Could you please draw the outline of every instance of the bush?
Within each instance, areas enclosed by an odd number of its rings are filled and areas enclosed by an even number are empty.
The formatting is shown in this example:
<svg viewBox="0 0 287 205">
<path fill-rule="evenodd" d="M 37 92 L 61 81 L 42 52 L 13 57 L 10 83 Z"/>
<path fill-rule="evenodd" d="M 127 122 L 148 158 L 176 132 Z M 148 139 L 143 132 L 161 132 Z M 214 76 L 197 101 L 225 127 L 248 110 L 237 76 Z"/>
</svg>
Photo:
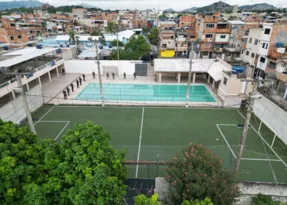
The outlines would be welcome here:
<svg viewBox="0 0 287 205">
<path fill-rule="evenodd" d="M 187 201 L 187 200 L 182 203 L 181 205 L 214 205 L 209 197 L 206 197 L 204 200 L 200 201 L 201 200 L 196 200 L 192 202 Z"/>
<path fill-rule="evenodd" d="M 156 194 L 152 195 L 151 198 L 149 198 L 146 196 L 142 194 L 136 197 L 135 198 L 135 205 L 161 205 L 162 203 L 158 201 L 158 195 Z"/>
<path fill-rule="evenodd" d="M 171 204 L 181 204 L 184 200 L 192 201 L 197 199 L 202 200 L 209 196 L 213 203 L 217 205 L 229 205 L 236 201 L 235 198 L 239 195 L 239 191 L 235 179 L 231 173 L 225 170 L 222 165 L 222 161 L 217 158 L 212 152 L 206 149 L 201 145 L 191 144 L 179 154 L 169 163 L 167 171 L 168 174 L 166 179 L 169 183 L 168 202 Z"/>
<path fill-rule="evenodd" d="M 258 197 L 253 197 L 252 200 L 252 205 L 283 205 L 285 204 L 279 201 L 273 201 L 272 197 L 270 196 L 266 196 L 259 193 L 257 196 Z"/>
</svg>

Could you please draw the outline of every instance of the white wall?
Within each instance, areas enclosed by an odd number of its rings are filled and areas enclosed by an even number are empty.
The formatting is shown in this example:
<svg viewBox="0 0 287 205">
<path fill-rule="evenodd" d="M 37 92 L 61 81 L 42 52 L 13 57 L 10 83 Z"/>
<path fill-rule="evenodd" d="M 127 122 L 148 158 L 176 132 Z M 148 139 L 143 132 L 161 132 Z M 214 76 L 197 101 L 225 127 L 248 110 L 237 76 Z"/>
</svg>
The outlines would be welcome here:
<svg viewBox="0 0 287 205">
<path fill-rule="evenodd" d="M 263 26 L 262 33 L 261 31 L 261 36 L 260 40 L 267 41 L 269 42 L 271 37 L 273 25 L 273 23 L 264 23 Z M 265 29 L 268 29 L 266 28 L 271 29 L 270 33 L 269 35 L 265 34 L 264 35 Z"/>
<path fill-rule="evenodd" d="M 268 55 L 268 51 L 270 46 L 270 42 L 269 41 L 261 40 L 260 39 L 258 54 L 266 56 Z M 267 49 L 266 47 L 264 48 L 262 47 L 264 43 L 269 45 L 268 46 Z"/>
<path fill-rule="evenodd" d="M 257 64 L 257 68 L 259 68 L 264 71 L 265 71 L 266 67 L 267 67 L 268 59 L 266 56 L 259 55 L 258 58 Z M 260 61 L 261 57 L 265 58 L 265 63 L 261 63 Z"/>
<path fill-rule="evenodd" d="M 65 67 L 66 73 L 79 73 L 92 74 L 93 70 L 97 75 L 97 65 L 95 60 L 68 60 L 70 61 L 65 61 Z M 143 61 L 125 61 L 105 60 L 101 60 L 100 63 L 101 74 L 103 74 L 103 66 L 114 66 L 118 67 L 118 72 L 120 76 L 123 75 L 124 71 L 127 75 L 132 75 L 135 71 L 135 64 L 139 63 L 140 65 Z"/>
<path fill-rule="evenodd" d="M 216 42 L 221 42 L 225 43 L 229 42 L 229 38 L 230 34 L 216 34 L 215 41 Z M 226 36 L 223 38 L 221 38 L 221 36 Z"/>
<path fill-rule="evenodd" d="M 5 121 L 11 121 L 19 124 L 26 116 L 26 114 L 23 105 L 22 98 L 18 97 L 0 108 L 0 118 L 4 120 Z M 31 89 L 27 92 L 27 99 L 29 106 L 31 112 L 32 112 L 39 108 L 43 105 L 43 102 L 42 91 L 39 85 L 37 85 L 37 86 Z"/>
<path fill-rule="evenodd" d="M 255 65 L 255 61 L 254 63 L 257 54 L 258 54 L 260 44 L 259 40 L 261 33 L 261 29 L 259 28 L 251 28 L 249 32 L 246 48 L 243 53 L 242 55 L 243 57 L 243 61 L 249 63 L 249 64 L 254 66 Z M 255 44 L 255 41 L 257 38 L 258 42 L 256 46 Z M 249 43 L 249 39 L 252 38 L 252 41 L 253 42 Z M 249 51 L 249 55 L 247 57 L 246 52 Z M 255 54 L 253 58 L 252 56 L 252 52 L 253 53 Z"/>
</svg>

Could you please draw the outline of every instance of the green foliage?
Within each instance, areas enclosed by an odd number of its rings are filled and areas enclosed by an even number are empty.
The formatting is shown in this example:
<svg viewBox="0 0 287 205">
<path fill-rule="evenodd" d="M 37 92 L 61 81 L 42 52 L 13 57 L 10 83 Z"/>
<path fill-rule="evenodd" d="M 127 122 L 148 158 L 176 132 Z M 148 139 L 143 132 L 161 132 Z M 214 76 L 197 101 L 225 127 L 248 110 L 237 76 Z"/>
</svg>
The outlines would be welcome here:
<svg viewBox="0 0 287 205">
<path fill-rule="evenodd" d="M 127 44 L 125 46 L 123 50 L 119 50 L 119 54 L 120 60 L 139 60 L 143 55 L 147 54 L 150 50 L 150 45 L 148 44 L 143 36 L 139 36 L 139 37 L 136 38 L 136 37 L 131 38 Z M 111 52 L 109 58 L 111 60 L 117 60 L 117 51 L 115 50 Z"/>
<path fill-rule="evenodd" d="M 90 36 L 102 36 L 103 35 L 101 31 L 97 29 L 94 29 L 90 34 Z"/>
<path fill-rule="evenodd" d="M 159 28 L 153 27 L 152 31 L 150 31 L 152 32 L 148 34 L 147 37 L 152 45 L 157 45 L 159 41 L 158 32 L 159 32 L 158 29 Z"/>
<path fill-rule="evenodd" d="M 271 196 L 266 196 L 259 193 L 257 196 L 252 198 L 252 202 L 251 205 L 284 205 L 284 203 L 279 201 L 274 201 Z"/>
<path fill-rule="evenodd" d="M 162 205 L 162 203 L 158 201 L 158 195 L 156 194 L 152 195 L 151 198 L 146 197 L 145 195 L 141 194 L 142 195 L 137 195 L 139 196 L 135 197 L 135 205 Z"/>
<path fill-rule="evenodd" d="M 178 155 L 169 163 L 167 171 L 168 175 L 166 179 L 169 183 L 169 203 L 174 204 L 179 204 L 186 200 L 192 201 L 197 199 L 202 200 L 209 196 L 214 204 L 219 205 L 229 205 L 235 203 L 235 198 L 240 194 L 234 178 L 232 174 L 225 170 L 222 165 L 222 161 L 217 158 L 212 152 L 206 149 L 201 145 L 191 144 Z"/>
<path fill-rule="evenodd" d="M 113 22 L 108 22 L 106 29 L 106 32 L 109 33 L 115 34 L 117 31 L 117 25 Z"/>
<path fill-rule="evenodd" d="M 148 33 L 150 29 L 148 27 L 144 27 L 143 29 L 143 33 L 146 34 Z"/>
<path fill-rule="evenodd" d="M 117 40 L 114 40 L 110 42 L 113 47 L 116 47 L 117 45 Z M 120 41 L 118 41 L 118 45 L 119 47 L 123 47 L 125 45 Z"/>
<path fill-rule="evenodd" d="M 61 204 L 59 205 L 72 204 L 76 205 L 85 204 L 95 204 L 100 205 L 113 204 L 117 205 L 122 203 L 122 199 L 126 192 L 126 187 L 123 182 L 127 175 L 127 171 L 123 164 L 125 152 L 120 152 L 114 149 L 109 143 L 110 135 L 99 126 L 91 122 L 75 125 L 62 139 L 61 145 L 51 140 L 46 140 L 38 142 L 35 135 L 29 131 L 28 127 L 19 127 L 14 124 L 0 121 L 0 146 L 1 150 L 0 169 L 0 199 L 2 204 L 12 205 L 16 204 L 34 205 Z"/>
<path fill-rule="evenodd" d="M 68 32 L 69 38 L 69 44 L 71 41 L 74 45 L 76 43 L 76 39 L 75 36 L 76 38 L 75 33 L 73 30 L 69 30 Z"/>
<path fill-rule="evenodd" d="M 189 202 L 191 201 L 186 200 L 180 205 L 214 205 L 209 197 L 206 197 L 205 199 L 201 201 L 197 199 L 197 200 L 193 201 Z"/>
<path fill-rule="evenodd" d="M 163 14 L 159 16 L 159 18 L 163 18 L 164 19 L 168 17 L 163 13 Z"/>
</svg>

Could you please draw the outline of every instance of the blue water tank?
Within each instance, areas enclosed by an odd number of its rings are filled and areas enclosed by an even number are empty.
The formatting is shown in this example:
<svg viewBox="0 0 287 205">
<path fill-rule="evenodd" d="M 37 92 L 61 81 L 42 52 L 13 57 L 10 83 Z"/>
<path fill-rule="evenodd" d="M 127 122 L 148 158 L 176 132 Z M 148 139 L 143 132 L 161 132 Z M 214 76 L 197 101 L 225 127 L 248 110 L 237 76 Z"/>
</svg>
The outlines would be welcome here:
<svg viewBox="0 0 287 205">
<path fill-rule="evenodd" d="M 37 44 L 36 47 L 38 49 L 42 49 L 43 48 L 42 44 Z"/>
<path fill-rule="evenodd" d="M 100 44 L 99 49 L 103 49 L 103 46 L 101 45 Z"/>
<path fill-rule="evenodd" d="M 63 48 L 63 46 L 64 45 L 60 44 L 60 48 Z"/>
<path fill-rule="evenodd" d="M 30 43 L 26 46 L 31 47 L 32 47 L 34 46 Z"/>
<path fill-rule="evenodd" d="M 110 48 L 112 48 L 112 45 L 107 46 Z"/>
<path fill-rule="evenodd" d="M 60 54 L 61 53 L 61 49 L 59 47 L 56 51 L 57 54 Z"/>
<path fill-rule="evenodd" d="M 2 49 L 5 50 L 9 50 L 8 46 L 3 46 Z"/>
<path fill-rule="evenodd" d="M 66 47 L 70 47 L 69 43 L 68 45 L 67 43 Z"/>
<path fill-rule="evenodd" d="M 241 66 L 237 65 L 239 66 L 232 66 L 232 74 L 238 74 L 244 72 L 244 68 L 245 67 Z"/>
</svg>

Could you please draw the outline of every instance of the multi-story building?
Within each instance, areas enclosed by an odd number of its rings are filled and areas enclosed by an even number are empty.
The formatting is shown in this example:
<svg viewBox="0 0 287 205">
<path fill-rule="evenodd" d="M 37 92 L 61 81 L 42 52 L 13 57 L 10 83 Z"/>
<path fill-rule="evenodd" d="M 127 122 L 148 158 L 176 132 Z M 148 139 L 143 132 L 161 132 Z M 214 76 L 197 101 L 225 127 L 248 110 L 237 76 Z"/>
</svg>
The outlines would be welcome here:
<svg viewBox="0 0 287 205">
<path fill-rule="evenodd" d="M 176 39 L 175 37 L 176 44 L 175 51 L 175 56 L 178 57 L 188 57 L 189 53 L 190 41 L 190 37 L 188 32 L 186 31 L 177 31 L 175 35 Z"/>
<path fill-rule="evenodd" d="M 231 29 L 231 25 L 227 22 L 218 22 L 216 29 L 215 39 L 214 46 L 214 52 L 216 56 L 221 57 L 224 51 L 224 49 L 228 47 L 230 35 Z"/>
<path fill-rule="evenodd" d="M 40 35 L 44 35 L 46 31 L 46 29 L 41 22 L 39 22 L 32 20 L 26 19 L 22 19 L 21 16 L 2 16 L 2 28 L 0 28 L 0 40 L 1 42 L 10 43 L 23 43 L 35 40 Z"/>
<path fill-rule="evenodd" d="M 74 20 L 83 19 L 87 17 L 87 9 L 83 8 L 73 8 L 72 11 L 72 13 Z"/>
<path fill-rule="evenodd" d="M 176 45 L 175 38 L 175 31 L 171 30 L 161 30 L 159 33 L 160 42 L 159 47 L 159 56 L 162 58 L 173 58 L 175 55 L 175 49 Z"/>
<path fill-rule="evenodd" d="M 195 28 L 196 21 L 196 17 L 192 15 L 183 15 L 185 16 L 180 16 L 179 19 L 179 23 L 178 27 L 181 28 L 188 27 Z"/>
<path fill-rule="evenodd" d="M 173 21 L 161 21 L 158 23 L 158 27 L 161 29 L 173 29 L 177 28 L 177 24 Z"/>
</svg>

